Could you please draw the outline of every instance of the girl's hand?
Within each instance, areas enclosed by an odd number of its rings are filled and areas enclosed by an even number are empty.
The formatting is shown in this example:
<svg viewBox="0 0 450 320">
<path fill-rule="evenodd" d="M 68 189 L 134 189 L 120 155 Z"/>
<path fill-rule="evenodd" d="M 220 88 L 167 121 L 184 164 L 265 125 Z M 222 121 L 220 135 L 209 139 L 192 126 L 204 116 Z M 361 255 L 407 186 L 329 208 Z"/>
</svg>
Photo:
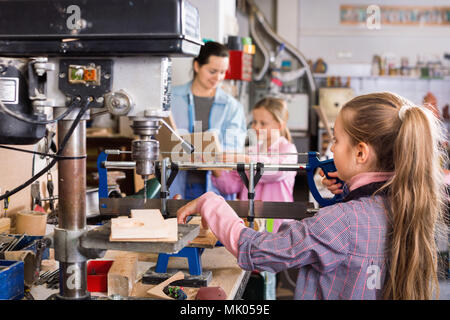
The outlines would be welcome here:
<svg viewBox="0 0 450 320">
<path fill-rule="evenodd" d="M 342 187 L 342 183 L 335 183 L 338 181 L 335 179 L 327 179 L 325 176 L 324 172 L 319 167 L 319 172 L 320 176 L 325 177 L 322 179 L 322 183 L 331 193 L 335 194 L 339 194 L 343 193 L 343 189 L 339 189 Z M 335 172 L 328 172 L 328 176 L 332 178 L 338 178 L 338 174 L 336 170 Z"/>
<path fill-rule="evenodd" d="M 177 215 L 177 223 L 180 224 L 186 224 L 186 218 L 191 215 L 197 214 L 199 213 L 197 207 L 197 205 L 199 198 L 197 198 L 188 203 L 179 209 L 178 208 Z M 202 216 L 202 225 L 204 229 L 208 229 L 208 226 L 206 222 Z"/>
</svg>

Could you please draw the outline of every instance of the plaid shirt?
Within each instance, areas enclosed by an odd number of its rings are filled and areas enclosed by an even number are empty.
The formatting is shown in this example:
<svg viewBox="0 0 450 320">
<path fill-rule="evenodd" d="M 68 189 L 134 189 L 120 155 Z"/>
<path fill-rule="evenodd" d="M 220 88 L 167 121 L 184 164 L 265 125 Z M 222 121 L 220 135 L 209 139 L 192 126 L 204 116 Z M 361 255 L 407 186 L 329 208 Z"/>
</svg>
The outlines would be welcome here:
<svg viewBox="0 0 450 320">
<path fill-rule="evenodd" d="M 239 238 L 238 262 L 242 269 L 277 272 L 289 268 L 299 268 L 294 298 L 299 299 L 380 299 L 382 292 L 386 269 L 385 258 L 385 241 L 387 230 L 387 218 L 381 194 L 374 197 L 365 196 L 358 199 L 323 208 L 313 217 L 297 221 L 288 222 L 281 225 L 277 233 L 260 233 L 248 228 L 243 229 Z"/>
</svg>

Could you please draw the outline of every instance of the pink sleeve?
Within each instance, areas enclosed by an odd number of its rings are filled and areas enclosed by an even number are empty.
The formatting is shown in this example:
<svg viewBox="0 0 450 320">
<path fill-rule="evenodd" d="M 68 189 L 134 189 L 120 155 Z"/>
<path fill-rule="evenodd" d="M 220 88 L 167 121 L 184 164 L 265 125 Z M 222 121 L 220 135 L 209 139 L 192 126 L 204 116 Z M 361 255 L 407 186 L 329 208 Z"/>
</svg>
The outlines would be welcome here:
<svg viewBox="0 0 450 320">
<path fill-rule="evenodd" d="M 220 178 L 213 175 L 211 175 L 213 183 L 219 191 L 223 194 L 230 194 L 239 193 L 243 187 L 243 183 L 241 179 L 236 171 L 225 171 L 225 170 L 221 172 Z"/>
<path fill-rule="evenodd" d="M 245 227 L 244 221 L 238 217 L 231 207 L 226 202 L 222 197 L 212 192 L 207 192 L 198 199 L 197 209 L 213 233 L 224 246 L 236 257 L 238 253 L 238 244 L 240 233 Z"/>
</svg>

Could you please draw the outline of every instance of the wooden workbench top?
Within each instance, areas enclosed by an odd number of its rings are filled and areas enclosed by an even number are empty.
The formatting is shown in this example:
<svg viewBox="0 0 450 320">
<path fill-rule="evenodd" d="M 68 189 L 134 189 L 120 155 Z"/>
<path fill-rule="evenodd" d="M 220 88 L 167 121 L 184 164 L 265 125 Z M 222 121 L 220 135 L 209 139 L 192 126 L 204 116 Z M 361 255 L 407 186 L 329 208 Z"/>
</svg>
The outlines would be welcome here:
<svg viewBox="0 0 450 320">
<path fill-rule="evenodd" d="M 205 249 L 201 257 L 203 270 L 208 270 L 212 271 L 212 279 L 208 286 L 213 287 L 219 286 L 225 291 L 228 300 L 234 300 L 241 286 L 243 281 L 246 281 L 247 272 L 239 267 L 235 257 L 223 247 L 217 247 L 210 249 Z M 141 267 L 140 273 L 144 272 L 150 267 L 156 265 L 158 254 L 133 253 L 138 255 L 138 263 Z M 189 273 L 187 259 L 178 257 L 170 257 L 168 265 L 168 269 L 177 269 Z M 155 286 L 150 284 L 143 284 L 140 279 L 135 285 L 131 294 L 132 297 L 137 297 L 142 298 L 149 297 L 146 291 Z M 187 300 L 194 300 L 199 288 L 192 288 L 184 286 L 185 292 L 188 296 Z M 108 250 L 102 260 L 113 259 L 119 254 L 124 254 L 124 251 L 118 251 Z"/>
</svg>

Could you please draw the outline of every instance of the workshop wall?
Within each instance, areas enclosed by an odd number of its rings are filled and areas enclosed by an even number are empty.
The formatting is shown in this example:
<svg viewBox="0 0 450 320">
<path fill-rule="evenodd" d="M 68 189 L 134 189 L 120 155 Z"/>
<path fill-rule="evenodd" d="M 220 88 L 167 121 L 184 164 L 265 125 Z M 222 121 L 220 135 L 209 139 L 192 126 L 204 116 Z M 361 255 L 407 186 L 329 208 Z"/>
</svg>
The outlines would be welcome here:
<svg viewBox="0 0 450 320">
<path fill-rule="evenodd" d="M 300 50 L 307 56 L 313 59 L 321 57 L 328 63 L 370 63 L 374 54 L 391 53 L 399 56 L 407 56 L 411 62 L 416 60 L 418 54 L 425 55 L 438 55 L 442 57 L 443 52 L 449 52 L 448 41 L 450 34 L 450 27 L 436 27 L 432 26 L 416 27 L 412 26 L 406 27 L 381 25 L 381 30 L 370 30 L 365 26 L 358 27 L 339 24 L 339 6 L 346 4 L 371 5 L 410 6 L 450 6 L 450 0 L 380 0 L 375 2 L 370 0 L 319 0 L 313 1 L 299 0 L 299 38 L 298 42 Z"/>
<path fill-rule="evenodd" d="M 7 190 L 11 190 L 20 185 L 33 176 L 33 174 L 38 172 L 47 165 L 46 159 L 42 159 L 38 156 L 33 157 L 32 154 L 18 152 L 9 150 L 0 149 L 0 194 L 4 194 Z M 9 198 L 9 206 L 6 212 L 8 217 L 13 217 L 14 214 L 22 210 L 30 210 L 32 201 L 31 194 L 31 187 L 29 186 Z M 38 179 L 40 183 L 40 195 L 42 199 L 48 197 L 47 186 L 47 175 L 45 174 Z M 58 183 L 57 164 L 51 170 L 54 186 L 54 194 L 58 195 Z M 42 152 L 41 142 L 36 145 L 14 146 L 23 149 Z M 0 216 L 3 216 L 5 212 L 4 207 L 4 201 L 0 201 Z M 44 209 L 48 208 L 48 202 L 43 202 Z"/>
</svg>

